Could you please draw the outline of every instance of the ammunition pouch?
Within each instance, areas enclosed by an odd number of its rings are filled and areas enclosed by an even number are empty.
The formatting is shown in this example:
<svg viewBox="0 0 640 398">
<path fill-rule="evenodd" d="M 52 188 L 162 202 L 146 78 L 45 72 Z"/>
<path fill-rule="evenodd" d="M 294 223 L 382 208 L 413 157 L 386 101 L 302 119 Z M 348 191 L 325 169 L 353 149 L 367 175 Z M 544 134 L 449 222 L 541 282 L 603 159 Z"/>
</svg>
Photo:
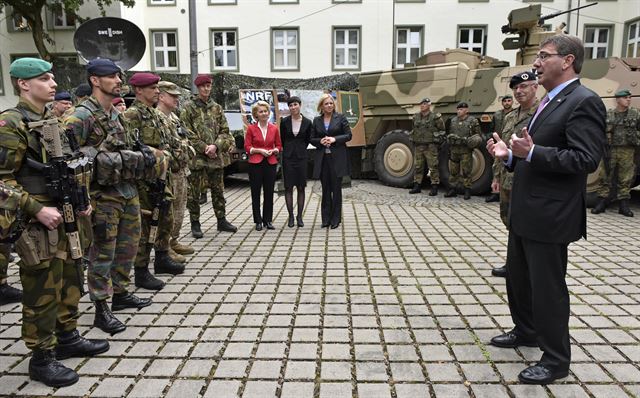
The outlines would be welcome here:
<svg viewBox="0 0 640 398">
<path fill-rule="evenodd" d="M 104 186 L 109 186 L 118 184 L 123 181 L 122 173 L 123 163 L 120 152 L 99 152 L 95 159 L 95 179 L 98 184 Z"/>
<path fill-rule="evenodd" d="M 474 134 L 466 139 L 466 145 L 469 149 L 473 149 L 480 146 L 482 144 L 483 140 L 483 139 L 482 135 L 478 134 Z"/>
<path fill-rule="evenodd" d="M 141 152 L 137 151 L 125 150 L 121 150 L 120 153 L 122 161 L 123 168 L 121 173 L 123 180 L 134 180 L 144 178 L 145 174 L 144 175 L 145 167 L 144 156 Z"/>
<path fill-rule="evenodd" d="M 20 208 L 21 191 L 11 187 L 1 184 L 0 187 L 0 243 L 13 243 L 20 237 L 23 228 L 22 221 L 22 212 Z"/>
<path fill-rule="evenodd" d="M 144 179 L 148 181 L 149 180 L 161 178 L 164 179 L 169 168 L 169 163 L 170 157 L 165 155 L 164 151 L 148 147 L 151 151 L 150 153 L 153 155 L 155 160 L 153 165 L 150 167 L 146 166 L 144 170 Z"/>
<path fill-rule="evenodd" d="M 466 145 L 466 138 L 461 137 L 455 134 L 449 134 L 446 139 L 449 145 Z"/>
<path fill-rule="evenodd" d="M 445 142 L 446 138 L 446 132 L 444 131 L 437 131 L 433 133 L 433 142 L 436 144 L 441 144 Z"/>
<path fill-rule="evenodd" d="M 19 239 L 16 242 L 15 249 L 21 260 L 20 265 L 21 267 L 34 270 L 43 269 L 49 266 L 48 262 L 54 258 L 67 257 L 61 255 L 58 252 L 59 234 L 57 229 L 50 231 L 40 223 L 29 223 L 26 227 Z"/>
</svg>

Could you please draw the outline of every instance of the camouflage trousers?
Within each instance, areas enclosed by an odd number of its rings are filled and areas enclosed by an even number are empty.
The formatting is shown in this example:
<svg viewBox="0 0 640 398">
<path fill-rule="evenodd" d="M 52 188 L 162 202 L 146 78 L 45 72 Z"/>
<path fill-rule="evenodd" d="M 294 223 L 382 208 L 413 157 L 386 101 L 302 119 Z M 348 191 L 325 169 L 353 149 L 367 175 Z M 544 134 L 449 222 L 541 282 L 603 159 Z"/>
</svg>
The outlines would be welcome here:
<svg viewBox="0 0 640 398">
<path fill-rule="evenodd" d="M 224 193 L 224 169 L 206 169 L 193 170 L 189 178 L 189 187 L 187 205 L 189 212 L 191 221 L 199 221 L 200 215 L 200 207 L 199 200 L 202 189 L 201 180 L 206 179 L 208 186 L 211 190 L 212 203 L 215 214 L 218 219 L 226 217 Z"/>
<path fill-rule="evenodd" d="M 617 189 L 617 200 L 630 199 L 630 189 L 634 179 L 636 169 L 634 161 L 634 157 L 636 148 L 631 146 L 615 146 L 611 148 L 611 155 L 609 168 L 611 176 L 607 174 L 606 169 L 602 164 L 600 175 L 600 183 L 597 192 L 598 196 L 602 198 L 608 198 L 612 186 L 616 183 Z M 617 180 L 614 181 L 613 177 L 617 168 Z"/>
<path fill-rule="evenodd" d="M 141 222 L 140 241 L 139 239 L 134 265 L 137 268 L 147 268 L 150 260 L 151 249 L 153 248 L 157 251 L 167 251 L 169 247 L 169 243 L 173 226 L 173 215 L 172 206 L 170 203 L 165 210 L 161 212 L 159 216 L 157 233 L 155 242 L 151 246 L 149 243 L 149 238 L 151 226 L 153 207 L 149 198 L 147 190 L 139 188 L 141 214 L 142 212 Z"/>
<path fill-rule="evenodd" d="M 450 149 L 449 160 L 449 168 L 450 172 L 449 185 L 454 188 L 462 184 L 464 188 L 471 188 L 472 158 L 472 151 L 464 147 L 454 147 Z"/>
<path fill-rule="evenodd" d="M 414 183 L 418 184 L 422 184 L 424 173 L 425 165 L 429 168 L 431 183 L 437 186 L 440 182 L 439 174 L 438 151 L 438 145 L 432 143 L 430 144 L 415 144 L 414 165 L 415 169 L 414 174 Z"/>
<path fill-rule="evenodd" d="M 500 216 L 503 223 L 508 230 L 509 225 L 508 221 L 510 201 L 511 193 L 511 189 L 503 189 L 501 186 L 499 194 L 500 201 L 499 202 L 500 212 Z"/>
<path fill-rule="evenodd" d="M 7 283 L 9 259 L 11 248 L 10 244 L 0 244 L 0 284 L 4 284 Z"/>
<path fill-rule="evenodd" d="M 119 198 L 115 199 L 100 198 L 96 201 L 93 214 L 94 226 L 94 242 L 89 251 L 88 284 L 91 301 L 104 300 L 116 293 L 126 293 L 130 280 L 130 273 L 136 253 L 140 236 L 140 204 L 138 196 L 130 199 Z"/>
<path fill-rule="evenodd" d="M 179 238 L 180 231 L 182 226 L 187 203 L 188 193 L 188 186 L 187 173 L 188 169 L 184 169 L 172 174 L 172 188 L 174 199 L 172 205 L 173 209 L 173 225 L 171 231 L 171 238 L 175 240 Z"/>
<path fill-rule="evenodd" d="M 80 297 L 79 283 L 84 283 L 84 281 L 79 281 L 73 260 L 65 260 L 56 257 L 43 261 L 34 266 L 25 264 L 23 260 L 19 261 L 21 283 L 24 291 L 23 300 L 22 337 L 27 347 L 31 350 L 47 350 L 52 349 L 57 345 L 56 333 L 69 332 L 76 329 L 79 315 L 78 308 Z M 64 250 L 68 244 L 61 226 L 58 230 L 58 250 Z"/>
</svg>

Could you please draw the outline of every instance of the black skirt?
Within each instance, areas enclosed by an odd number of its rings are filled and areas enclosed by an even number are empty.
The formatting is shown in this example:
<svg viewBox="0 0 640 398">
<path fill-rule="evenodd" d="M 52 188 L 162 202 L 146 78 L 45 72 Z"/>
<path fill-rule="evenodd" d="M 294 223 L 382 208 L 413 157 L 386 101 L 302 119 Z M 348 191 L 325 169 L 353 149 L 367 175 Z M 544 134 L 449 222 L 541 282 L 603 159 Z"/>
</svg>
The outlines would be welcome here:
<svg viewBox="0 0 640 398">
<path fill-rule="evenodd" d="M 289 189 L 294 187 L 298 187 L 302 188 L 306 187 L 307 173 L 307 160 L 303 159 L 288 159 L 284 158 L 283 161 L 283 176 L 285 189 Z"/>
</svg>

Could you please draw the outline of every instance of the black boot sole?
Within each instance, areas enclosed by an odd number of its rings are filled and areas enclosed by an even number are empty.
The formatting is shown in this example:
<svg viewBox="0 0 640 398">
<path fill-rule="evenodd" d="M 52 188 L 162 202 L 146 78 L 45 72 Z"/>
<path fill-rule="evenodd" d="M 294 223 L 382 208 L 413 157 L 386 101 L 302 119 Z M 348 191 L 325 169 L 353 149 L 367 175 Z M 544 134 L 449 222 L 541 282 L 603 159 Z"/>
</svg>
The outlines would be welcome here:
<svg viewBox="0 0 640 398">
<path fill-rule="evenodd" d="M 64 350 L 60 350 L 58 345 L 55 350 L 56 354 L 56 359 L 61 360 L 70 358 L 75 357 L 79 358 L 90 357 L 106 352 L 111 348 L 107 343 L 106 347 L 101 349 L 90 352 L 82 352 L 78 351 L 74 352 L 65 352 Z M 125 328 L 126 330 L 126 325 Z"/>
<path fill-rule="evenodd" d="M 58 388 L 70 386 L 76 384 L 79 380 L 79 376 L 72 380 L 58 383 L 52 383 L 48 384 L 30 372 L 29 373 L 29 378 L 32 380 L 40 382 L 50 387 Z"/>
</svg>

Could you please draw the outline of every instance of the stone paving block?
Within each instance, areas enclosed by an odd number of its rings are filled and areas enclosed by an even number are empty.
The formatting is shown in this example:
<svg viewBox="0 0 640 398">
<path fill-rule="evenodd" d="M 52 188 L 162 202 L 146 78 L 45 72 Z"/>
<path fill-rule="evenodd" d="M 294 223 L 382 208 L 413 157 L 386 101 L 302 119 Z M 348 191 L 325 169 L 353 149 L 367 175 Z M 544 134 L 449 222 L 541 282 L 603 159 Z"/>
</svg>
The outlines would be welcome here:
<svg viewBox="0 0 640 398">
<path fill-rule="evenodd" d="M 71 386 L 66 387 L 58 388 L 52 396 L 75 397 L 79 397 L 88 395 L 90 390 L 94 384 L 99 383 L 99 378 L 93 377 L 81 376 L 78 382 Z M 2 379 L 0 379 L 0 386 L 2 383 Z"/>
<path fill-rule="evenodd" d="M 405 398 L 428 397 L 429 395 L 429 388 L 424 384 L 395 384 L 395 387 L 397 398 Z"/>
<path fill-rule="evenodd" d="M 87 362 L 79 369 L 82 374 L 95 375 L 103 375 L 108 373 L 110 367 L 116 362 L 116 358 L 89 358 Z"/>
<path fill-rule="evenodd" d="M 483 363 L 464 363 L 460 365 L 467 380 L 474 382 L 496 382 L 500 379 L 491 366 L 491 365 Z"/>
<path fill-rule="evenodd" d="M 245 377 L 245 372 L 249 362 L 248 360 L 221 360 L 218 365 L 214 375 L 215 378 L 240 378 Z"/>
<path fill-rule="evenodd" d="M 640 382 L 640 371 L 636 367 L 631 364 L 603 364 L 607 371 L 611 373 L 616 380 L 622 383 L 627 383 Z"/>
<path fill-rule="evenodd" d="M 390 365 L 392 377 L 393 381 L 400 382 L 404 381 L 409 382 L 424 382 L 425 378 L 422 367 L 417 363 L 391 363 Z"/>
<path fill-rule="evenodd" d="M 468 398 L 470 395 L 468 391 L 468 388 L 463 385 L 457 384 L 434 384 L 433 387 L 436 397 L 441 398 Z"/>
<path fill-rule="evenodd" d="M 386 367 L 384 363 L 372 362 L 360 362 L 356 364 L 356 376 L 359 381 L 387 381 L 388 379 L 387 371 Z"/>
<path fill-rule="evenodd" d="M 314 394 L 314 383 L 308 382 L 295 382 L 285 381 L 283 384 L 281 398 L 313 398 Z"/>
<path fill-rule="evenodd" d="M 351 362 L 334 362 L 324 361 L 321 365 L 321 378 L 324 380 L 336 381 L 345 380 L 351 380 Z"/>
<path fill-rule="evenodd" d="M 316 373 L 316 362 L 312 361 L 292 361 L 290 360 L 286 362 L 285 379 L 292 379 L 296 380 L 303 379 L 315 379 Z"/>
<path fill-rule="evenodd" d="M 553 384 L 548 386 L 547 386 L 551 392 L 554 396 L 561 397 L 583 398 L 587 398 L 588 394 L 585 391 L 581 386 L 577 385 L 566 384 L 566 385 Z"/>
<path fill-rule="evenodd" d="M 229 343 L 223 353 L 223 358 L 249 358 L 253 350 L 254 343 Z"/>
<path fill-rule="evenodd" d="M 214 367 L 216 362 L 214 360 L 198 359 L 191 359 L 184 362 L 183 366 L 180 372 L 180 377 L 197 378 L 201 378 L 208 377 L 211 373 L 212 368 Z"/>
<path fill-rule="evenodd" d="M 544 386 L 534 385 L 509 385 L 508 387 L 513 393 L 517 398 L 547 398 L 548 396 L 547 392 Z"/>
<path fill-rule="evenodd" d="M 275 397 L 276 391 L 278 385 L 277 381 L 254 381 L 250 380 L 245 384 L 245 388 L 241 398 L 268 398 Z"/>
<path fill-rule="evenodd" d="M 191 353 L 191 357 L 198 358 L 217 358 L 220 356 L 220 352 L 223 346 L 223 344 L 219 342 L 199 342 L 196 343 L 192 352 Z"/>
<path fill-rule="evenodd" d="M 489 384 L 472 384 L 471 388 L 474 393 L 476 398 L 508 398 L 509 396 L 507 390 L 507 388 L 501 385 Z"/>
<path fill-rule="evenodd" d="M 97 387 L 91 394 L 92 397 L 119 397 L 124 396 L 128 388 L 136 381 L 132 378 L 107 378 L 100 381 Z"/>
<path fill-rule="evenodd" d="M 388 345 L 387 350 L 389 357 L 389 361 L 418 361 L 418 356 L 415 347 L 411 345 Z"/>
<path fill-rule="evenodd" d="M 169 342 L 160 350 L 159 357 L 176 357 L 181 358 L 187 356 L 192 346 L 191 342 Z"/>
<path fill-rule="evenodd" d="M 320 398 L 352 398 L 352 387 L 350 383 L 320 383 Z"/>
<path fill-rule="evenodd" d="M 281 361 L 254 361 L 251 368 L 249 375 L 249 379 L 279 379 L 280 371 L 282 363 Z"/>
<path fill-rule="evenodd" d="M 624 397 L 628 395 L 624 391 L 620 386 L 613 384 L 588 384 L 584 387 L 596 398 Z"/>
<path fill-rule="evenodd" d="M 425 365 L 429 379 L 433 382 L 438 382 L 455 381 L 459 382 L 463 380 L 463 378 L 460 374 L 457 367 L 454 363 L 427 363 Z"/>
<path fill-rule="evenodd" d="M 126 396 L 132 398 L 154 398 L 162 396 L 164 390 L 169 383 L 169 380 L 165 379 L 144 378 L 137 381 L 131 392 Z"/>
<path fill-rule="evenodd" d="M 178 398 L 193 397 L 200 396 L 200 393 L 205 383 L 203 380 L 175 380 L 171 386 L 165 398 Z"/>
<path fill-rule="evenodd" d="M 358 394 L 360 397 L 377 398 L 391 398 L 391 392 L 389 387 L 387 384 L 369 383 L 358 383 L 357 388 Z"/>
<path fill-rule="evenodd" d="M 116 366 L 110 373 L 111 375 L 132 376 L 136 376 L 142 373 L 143 369 L 149 361 L 146 359 L 121 359 Z"/>
<path fill-rule="evenodd" d="M 350 351 L 351 347 L 347 344 L 322 344 L 322 360 L 347 360 L 351 359 L 351 355 Z"/>
<path fill-rule="evenodd" d="M 213 380 L 209 385 L 204 395 L 205 398 L 237 398 L 237 392 L 241 386 L 242 382 L 238 380 Z"/>
<path fill-rule="evenodd" d="M 182 360 L 176 359 L 155 359 L 148 368 L 145 373 L 146 376 L 172 376 L 177 374 L 177 370 L 182 364 Z"/>
<path fill-rule="evenodd" d="M 596 364 L 585 364 L 575 363 L 571 365 L 571 370 L 579 380 L 586 383 L 593 382 L 599 383 L 602 382 L 612 382 L 611 378 L 603 371 L 601 367 Z"/>
<path fill-rule="evenodd" d="M 317 344 L 301 343 L 292 343 L 290 347 L 289 355 L 289 359 L 315 359 L 317 355 Z"/>
</svg>

